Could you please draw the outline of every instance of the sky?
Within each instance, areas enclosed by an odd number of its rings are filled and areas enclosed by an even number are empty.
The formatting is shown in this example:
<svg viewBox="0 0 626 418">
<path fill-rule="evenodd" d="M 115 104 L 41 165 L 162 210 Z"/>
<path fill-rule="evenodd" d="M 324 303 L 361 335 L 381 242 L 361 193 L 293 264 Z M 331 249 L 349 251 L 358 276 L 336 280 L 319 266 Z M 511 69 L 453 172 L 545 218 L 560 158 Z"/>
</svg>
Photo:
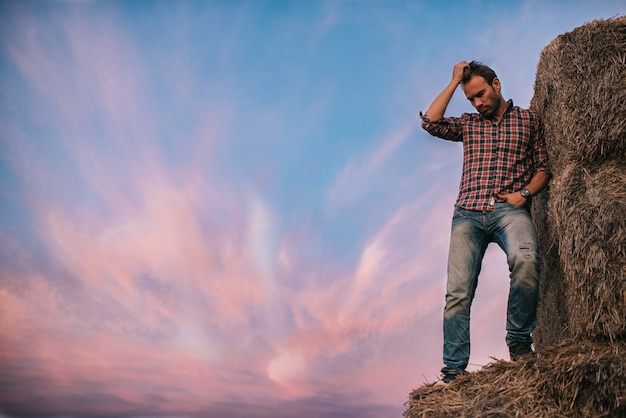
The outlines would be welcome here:
<svg viewBox="0 0 626 418">
<path fill-rule="evenodd" d="M 493 67 L 502 82 L 503 95 L 523 107 L 529 106 L 540 52 L 553 38 L 595 19 L 616 17 L 626 12 L 626 0 L 432 1 L 281 0 L 161 1 L 0 0 L 0 417 L 97 417 L 362 418 L 401 417 L 410 390 L 437 379 L 442 363 L 442 319 L 450 222 L 461 170 L 461 145 L 432 138 L 420 127 L 418 115 L 446 85 L 457 61 L 477 59 Z M 504 341 L 508 272 L 502 251 L 489 247 L 472 312 L 472 371 L 509 355 Z M 451 116 L 474 110 L 459 91 L 447 109 Z"/>
</svg>

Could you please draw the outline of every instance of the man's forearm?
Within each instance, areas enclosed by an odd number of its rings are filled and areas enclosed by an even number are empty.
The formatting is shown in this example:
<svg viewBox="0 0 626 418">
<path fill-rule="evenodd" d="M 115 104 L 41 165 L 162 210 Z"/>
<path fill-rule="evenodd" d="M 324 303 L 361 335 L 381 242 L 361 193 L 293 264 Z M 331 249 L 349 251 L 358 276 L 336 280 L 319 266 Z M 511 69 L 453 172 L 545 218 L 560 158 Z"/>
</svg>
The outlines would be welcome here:
<svg viewBox="0 0 626 418">
<path fill-rule="evenodd" d="M 451 81 L 448 85 L 433 101 L 428 109 L 426 113 L 429 120 L 435 122 L 440 120 L 444 117 L 445 111 L 458 85 L 458 83 Z"/>
<path fill-rule="evenodd" d="M 526 187 L 530 192 L 532 197 L 533 196 L 540 192 L 547 184 L 550 178 L 550 174 L 546 171 L 538 171 L 532 178 L 530 182 Z"/>
<path fill-rule="evenodd" d="M 444 117 L 445 111 L 456 89 L 463 79 L 463 74 L 465 70 L 469 65 L 466 61 L 462 61 L 454 66 L 452 78 L 450 82 L 446 87 L 433 101 L 427 111 L 427 116 L 430 121 L 435 122 L 440 120 Z"/>
</svg>

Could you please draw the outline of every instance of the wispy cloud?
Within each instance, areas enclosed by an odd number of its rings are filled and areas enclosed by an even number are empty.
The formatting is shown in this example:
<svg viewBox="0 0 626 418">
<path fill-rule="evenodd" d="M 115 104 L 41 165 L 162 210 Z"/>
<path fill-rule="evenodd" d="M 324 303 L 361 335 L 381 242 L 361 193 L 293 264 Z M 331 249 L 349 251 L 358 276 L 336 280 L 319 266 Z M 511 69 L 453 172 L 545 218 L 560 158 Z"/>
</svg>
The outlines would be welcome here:
<svg viewBox="0 0 626 418">
<path fill-rule="evenodd" d="M 328 200 L 331 211 L 353 203 L 368 193 L 371 188 L 382 182 L 387 183 L 384 179 L 379 178 L 387 174 L 388 164 L 392 164 L 394 155 L 402 144 L 414 135 L 416 124 L 414 120 L 406 120 L 403 125 L 380 140 L 376 148 L 360 158 L 354 158 L 348 161 L 329 193 Z"/>
</svg>

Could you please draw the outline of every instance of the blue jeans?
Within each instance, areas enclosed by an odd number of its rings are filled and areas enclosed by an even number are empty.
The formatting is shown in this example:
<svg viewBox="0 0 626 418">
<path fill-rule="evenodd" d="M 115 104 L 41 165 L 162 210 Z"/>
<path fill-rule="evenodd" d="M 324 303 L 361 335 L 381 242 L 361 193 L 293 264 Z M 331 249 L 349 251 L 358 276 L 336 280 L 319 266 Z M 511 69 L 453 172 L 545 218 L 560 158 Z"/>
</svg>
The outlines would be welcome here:
<svg viewBox="0 0 626 418">
<path fill-rule="evenodd" d="M 518 343 L 532 344 L 531 333 L 535 327 L 538 292 L 539 262 L 537 251 L 537 238 L 536 231 L 529 212 L 526 208 L 519 208 L 507 203 L 496 203 L 492 212 L 472 211 L 456 207 L 453 218 L 448 264 L 448 274 L 446 300 L 444 315 L 444 371 L 451 369 L 463 370 L 467 367 L 470 355 L 470 314 L 471 304 L 474 297 L 484 254 L 490 242 L 496 242 L 506 254 L 510 273 L 510 288 L 507 307 L 506 342 L 508 346 Z"/>
</svg>

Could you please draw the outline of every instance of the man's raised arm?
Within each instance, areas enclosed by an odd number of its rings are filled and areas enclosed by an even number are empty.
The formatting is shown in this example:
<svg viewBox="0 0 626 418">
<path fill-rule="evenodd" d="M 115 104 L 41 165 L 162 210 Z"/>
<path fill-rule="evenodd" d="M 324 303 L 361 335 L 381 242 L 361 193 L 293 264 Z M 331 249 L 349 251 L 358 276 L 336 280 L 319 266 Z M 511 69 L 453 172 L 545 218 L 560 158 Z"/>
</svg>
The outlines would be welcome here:
<svg viewBox="0 0 626 418">
<path fill-rule="evenodd" d="M 469 67 L 469 65 L 466 61 L 462 61 L 454 66 L 452 78 L 449 84 L 445 88 L 433 101 L 427 111 L 426 114 L 429 120 L 433 122 L 441 120 L 444 116 L 445 111 L 456 89 L 463 79 L 463 73 L 465 68 Z"/>
</svg>

